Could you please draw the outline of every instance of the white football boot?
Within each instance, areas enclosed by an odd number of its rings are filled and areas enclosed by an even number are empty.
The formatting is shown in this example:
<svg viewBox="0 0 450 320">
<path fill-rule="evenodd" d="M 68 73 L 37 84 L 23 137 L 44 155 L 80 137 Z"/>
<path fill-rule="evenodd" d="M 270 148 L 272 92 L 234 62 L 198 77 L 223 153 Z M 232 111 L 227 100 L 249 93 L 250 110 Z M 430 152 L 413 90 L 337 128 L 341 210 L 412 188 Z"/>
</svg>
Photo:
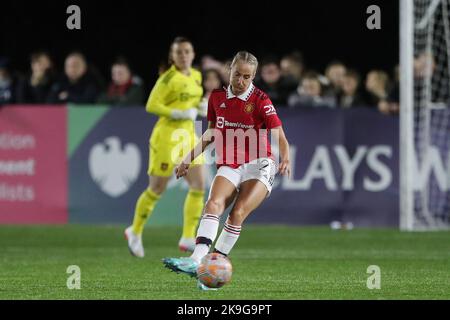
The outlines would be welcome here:
<svg viewBox="0 0 450 320">
<path fill-rule="evenodd" d="M 142 242 L 142 237 L 141 235 L 137 235 L 133 232 L 132 227 L 132 225 L 125 230 L 125 238 L 126 238 L 128 242 L 128 246 L 129 250 L 132 255 L 141 258 L 145 257 L 144 256 L 144 250 Z"/>
</svg>

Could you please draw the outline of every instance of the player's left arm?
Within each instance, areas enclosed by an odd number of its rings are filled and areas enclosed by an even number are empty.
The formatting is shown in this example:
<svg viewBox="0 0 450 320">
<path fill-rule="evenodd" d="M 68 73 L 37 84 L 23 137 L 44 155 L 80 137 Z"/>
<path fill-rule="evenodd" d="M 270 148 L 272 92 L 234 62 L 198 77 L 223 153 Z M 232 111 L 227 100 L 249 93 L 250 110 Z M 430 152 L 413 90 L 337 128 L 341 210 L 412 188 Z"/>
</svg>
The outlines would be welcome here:
<svg viewBox="0 0 450 320">
<path fill-rule="evenodd" d="M 271 100 L 268 97 L 262 101 L 259 109 L 260 111 L 260 115 L 263 117 L 266 128 L 271 131 L 272 140 L 275 139 L 278 141 L 280 156 L 279 173 L 283 175 L 290 177 L 291 168 L 290 167 L 290 163 L 289 144 L 283 129 L 281 120 L 279 118 Z"/>
<path fill-rule="evenodd" d="M 272 137 L 274 137 L 278 138 L 279 142 L 280 160 L 279 169 L 279 173 L 283 175 L 287 175 L 290 179 L 291 168 L 290 167 L 290 163 L 289 144 L 288 142 L 282 126 L 280 126 L 271 129 L 271 133 Z"/>
</svg>

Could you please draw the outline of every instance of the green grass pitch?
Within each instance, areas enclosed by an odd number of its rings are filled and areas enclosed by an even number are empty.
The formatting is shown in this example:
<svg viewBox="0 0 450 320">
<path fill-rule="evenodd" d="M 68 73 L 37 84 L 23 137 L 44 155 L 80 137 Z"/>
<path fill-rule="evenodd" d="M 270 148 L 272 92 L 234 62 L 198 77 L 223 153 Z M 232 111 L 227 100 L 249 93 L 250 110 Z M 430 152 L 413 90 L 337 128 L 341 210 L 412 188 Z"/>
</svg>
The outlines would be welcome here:
<svg viewBox="0 0 450 320">
<path fill-rule="evenodd" d="M 161 259 L 168 256 L 181 256 L 176 246 L 181 229 L 174 227 L 147 227 L 144 234 L 146 256 L 143 260 L 132 257 L 128 252 L 122 226 L 90 226 L 69 225 L 65 226 L 0 226 L 0 299 L 148 299 L 153 300 L 202 299 L 275 299 L 446 299 L 450 299 L 450 232 L 405 233 L 390 229 L 376 229 L 332 230 L 326 227 L 298 227 L 246 225 L 231 257 L 234 271 L 231 283 L 217 291 L 202 292 L 197 289 L 195 280 L 184 275 L 173 273 L 163 267 Z M 78 265 L 81 270 L 81 290 L 68 290 L 66 283 L 70 274 L 66 273 L 68 265 Z M 371 265 L 378 265 L 381 271 L 381 288 L 369 290 L 367 286 L 368 277 L 367 268 Z"/>
</svg>

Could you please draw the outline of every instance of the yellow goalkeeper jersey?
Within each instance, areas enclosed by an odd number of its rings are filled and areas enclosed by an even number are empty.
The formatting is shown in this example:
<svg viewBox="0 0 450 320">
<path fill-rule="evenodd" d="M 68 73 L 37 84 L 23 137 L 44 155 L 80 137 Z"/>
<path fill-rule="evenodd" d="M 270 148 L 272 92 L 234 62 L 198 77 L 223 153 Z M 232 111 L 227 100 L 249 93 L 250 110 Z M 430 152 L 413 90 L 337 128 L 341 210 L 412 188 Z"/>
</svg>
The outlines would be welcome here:
<svg viewBox="0 0 450 320">
<path fill-rule="evenodd" d="M 156 124 L 154 129 L 165 127 L 170 130 L 171 129 L 183 128 L 189 130 L 194 130 L 193 122 L 190 120 L 173 120 L 170 116 L 173 109 L 185 110 L 193 107 L 198 108 L 203 94 L 201 73 L 197 70 L 192 68 L 190 70 L 190 75 L 186 75 L 177 70 L 173 64 L 169 69 L 160 76 L 157 81 L 151 92 L 146 105 L 146 111 L 158 115 L 160 118 Z"/>
<path fill-rule="evenodd" d="M 153 129 L 150 139 L 150 150 L 148 174 L 151 175 L 167 177 L 172 175 L 175 166 L 184 157 L 186 152 L 190 151 L 199 140 L 195 133 L 195 128 L 192 120 L 175 120 L 170 118 L 171 112 L 175 109 L 184 110 L 195 107 L 198 108 L 203 94 L 201 73 L 195 69 L 191 68 L 189 76 L 178 71 L 175 66 L 173 66 L 160 76 L 150 94 L 146 107 L 147 111 L 160 117 Z M 183 148 L 179 148 L 180 141 L 171 135 L 178 129 L 184 129 L 188 136 L 183 133 L 182 144 Z M 202 155 L 195 159 L 193 165 L 198 164 L 202 164 L 204 160 Z"/>
</svg>

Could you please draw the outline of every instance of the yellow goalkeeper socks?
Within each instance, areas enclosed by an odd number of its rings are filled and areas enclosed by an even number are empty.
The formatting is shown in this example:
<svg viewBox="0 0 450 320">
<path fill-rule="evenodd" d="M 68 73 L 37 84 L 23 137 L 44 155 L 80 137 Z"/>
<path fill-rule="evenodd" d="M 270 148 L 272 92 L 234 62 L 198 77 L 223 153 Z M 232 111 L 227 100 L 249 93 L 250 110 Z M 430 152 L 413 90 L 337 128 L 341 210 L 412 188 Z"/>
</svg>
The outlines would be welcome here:
<svg viewBox="0 0 450 320">
<path fill-rule="evenodd" d="M 201 217 L 204 205 L 204 190 L 198 190 L 190 189 L 188 193 L 184 204 L 183 225 L 183 231 L 182 238 L 196 238 L 196 231 L 200 217 Z"/>
<path fill-rule="evenodd" d="M 150 189 L 148 188 L 141 194 L 137 201 L 136 205 L 134 218 L 132 227 L 135 234 L 141 235 L 143 231 L 146 222 L 151 215 L 156 204 L 161 196 L 155 193 Z"/>
</svg>

